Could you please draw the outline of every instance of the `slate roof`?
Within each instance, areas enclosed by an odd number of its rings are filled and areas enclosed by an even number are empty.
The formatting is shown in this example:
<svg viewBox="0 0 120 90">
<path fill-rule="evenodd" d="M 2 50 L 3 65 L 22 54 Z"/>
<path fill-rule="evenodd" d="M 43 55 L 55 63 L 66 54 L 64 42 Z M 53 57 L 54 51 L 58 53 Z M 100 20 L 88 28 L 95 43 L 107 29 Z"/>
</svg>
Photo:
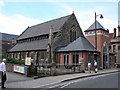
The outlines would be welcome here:
<svg viewBox="0 0 120 90">
<path fill-rule="evenodd" d="M 30 42 L 20 43 L 16 44 L 13 48 L 8 51 L 10 52 L 15 52 L 20 51 L 24 51 L 37 50 L 43 50 L 47 49 L 48 39 L 42 39 L 44 40 L 39 40 Z"/>
<path fill-rule="evenodd" d="M 18 35 L 10 34 L 4 33 L 0 33 L 0 40 L 5 41 L 12 41 L 17 39 Z"/>
<path fill-rule="evenodd" d="M 71 15 L 67 15 L 69 16 L 66 16 L 52 20 L 46 22 L 36 25 L 29 27 L 21 34 L 17 40 L 18 40 L 26 38 L 33 37 L 46 34 L 49 34 L 49 31 L 52 25 L 53 29 L 53 30 L 51 31 L 56 32 L 60 31 L 60 29 L 62 26 L 68 19 Z"/>
<path fill-rule="evenodd" d="M 65 52 L 70 51 L 94 51 L 95 47 L 94 49 L 94 46 L 88 41 L 89 40 L 84 37 L 82 36 L 80 37 L 68 45 L 64 47 L 61 47 L 56 50 L 56 52 L 64 52 L 67 51 Z"/>
<path fill-rule="evenodd" d="M 105 29 L 97 20 L 96 23 L 96 27 L 97 29 L 101 29 L 105 30 Z M 84 31 L 95 30 L 95 22 L 86 30 Z"/>
</svg>

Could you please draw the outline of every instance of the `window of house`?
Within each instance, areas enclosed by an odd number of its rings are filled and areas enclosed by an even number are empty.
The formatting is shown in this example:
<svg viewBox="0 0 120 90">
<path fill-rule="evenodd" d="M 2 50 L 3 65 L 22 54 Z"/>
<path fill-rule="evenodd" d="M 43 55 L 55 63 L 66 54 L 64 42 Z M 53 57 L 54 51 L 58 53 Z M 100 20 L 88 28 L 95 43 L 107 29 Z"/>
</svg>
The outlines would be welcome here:
<svg viewBox="0 0 120 90">
<path fill-rule="evenodd" d="M 96 31 L 97 35 L 99 32 L 100 31 Z"/>
<path fill-rule="evenodd" d="M 90 61 L 94 58 L 92 58 L 92 53 L 90 51 L 88 54 L 88 61 Z"/>
<path fill-rule="evenodd" d="M 91 34 L 91 32 L 88 32 L 88 34 Z"/>
<path fill-rule="evenodd" d="M 79 57 L 78 53 L 73 53 L 73 58 L 72 56 L 73 64 L 74 65 L 78 65 L 79 61 Z"/>
<path fill-rule="evenodd" d="M 64 54 L 64 65 L 68 65 L 69 63 L 69 54 Z"/>
<path fill-rule="evenodd" d="M 93 34 L 96 32 L 93 32 L 95 31 L 91 32 Z"/>
<path fill-rule="evenodd" d="M 120 44 L 118 47 L 118 50 L 120 50 Z"/>
<path fill-rule="evenodd" d="M 24 53 L 23 51 L 21 54 L 21 59 L 25 59 L 26 55 L 25 51 Z"/>
<path fill-rule="evenodd" d="M 17 57 L 18 55 L 17 54 L 19 53 L 15 53 L 15 58 L 19 58 Z"/>
<path fill-rule="evenodd" d="M 45 59 L 45 52 L 41 52 L 40 55 L 41 53 L 40 57 L 41 55 L 41 59 Z"/>
<path fill-rule="evenodd" d="M 116 50 L 116 45 L 113 45 L 113 52 L 117 51 Z"/>
<path fill-rule="evenodd" d="M 31 59 L 34 59 L 34 55 L 35 56 L 33 51 L 31 54 Z"/>
<path fill-rule="evenodd" d="M 27 55 L 27 57 L 30 57 L 30 52 L 28 52 Z"/>
</svg>

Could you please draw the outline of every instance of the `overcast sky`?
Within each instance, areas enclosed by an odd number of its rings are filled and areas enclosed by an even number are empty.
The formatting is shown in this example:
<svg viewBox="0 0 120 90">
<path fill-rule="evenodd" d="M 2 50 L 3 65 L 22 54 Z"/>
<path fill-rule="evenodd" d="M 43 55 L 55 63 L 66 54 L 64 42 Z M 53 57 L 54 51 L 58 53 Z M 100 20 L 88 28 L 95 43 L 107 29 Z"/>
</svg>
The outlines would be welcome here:
<svg viewBox="0 0 120 90">
<path fill-rule="evenodd" d="M 74 10 L 74 12 L 79 23 L 83 31 L 87 29 L 94 21 L 94 15 L 96 11 L 97 14 L 103 14 L 104 18 L 102 19 L 101 20 L 98 16 L 97 19 L 101 24 L 102 24 L 105 29 L 109 29 L 111 33 L 112 31 L 113 33 L 113 28 L 117 28 L 118 24 L 118 1 L 120 0 L 0 0 L 0 32 L 5 33 L 15 34 L 20 35 L 28 26 L 32 26 L 47 21 L 61 17 L 72 14 Z"/>
</svg>

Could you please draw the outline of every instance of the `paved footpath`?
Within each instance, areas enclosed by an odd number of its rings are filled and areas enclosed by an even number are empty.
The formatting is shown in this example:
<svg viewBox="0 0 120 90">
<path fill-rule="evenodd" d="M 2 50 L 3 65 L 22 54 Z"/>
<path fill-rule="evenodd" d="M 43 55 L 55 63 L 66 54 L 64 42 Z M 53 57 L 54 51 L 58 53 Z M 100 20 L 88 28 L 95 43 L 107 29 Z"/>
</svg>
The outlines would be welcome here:
<svg viewBox="0 0 120 90">
<path fill-rule="evenodd" d="M 8 79 L 5 85 L 7 89 L 8 88 L 40 88 L 44 86 L 50 85 L 62 82 L 76 79 L 88 77 L 97 75 L 111 73 L 116 72 L 119 70 L 117 69 L 107 69 L 105 70 L 99 70 L 99 72 L 97 73 L 93 73 L 95 72 L 90 73 L 87 71 L 84 73 L 68 74 L 64 75 L 54 76 L 44 77 L 36 79 L 26 77 L 26 76 L 20 74 L 14 73 L 9 72 L 7 73 Z"/>
</svg>

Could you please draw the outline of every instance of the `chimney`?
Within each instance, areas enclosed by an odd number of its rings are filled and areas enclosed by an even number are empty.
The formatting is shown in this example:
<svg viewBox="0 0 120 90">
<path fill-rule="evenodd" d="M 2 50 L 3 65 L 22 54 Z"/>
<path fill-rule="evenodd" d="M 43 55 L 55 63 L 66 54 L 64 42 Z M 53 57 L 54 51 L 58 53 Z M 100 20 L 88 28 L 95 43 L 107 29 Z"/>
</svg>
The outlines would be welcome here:
<svg viewBox="0 0 120 90">
<path fill-rule="evenodd" d="M 108 34 L 109 33 L 109 29 L 107 29 Z"/>
<path fill-rule="evenodd" d="M 114 39 L 116 36 L 116 28 L 114 28 Z"/>
<path fill-rule="evenodd" d="M 118 25 L 118 35 L 120 38 L 120 25 Z"/>
</svg>

